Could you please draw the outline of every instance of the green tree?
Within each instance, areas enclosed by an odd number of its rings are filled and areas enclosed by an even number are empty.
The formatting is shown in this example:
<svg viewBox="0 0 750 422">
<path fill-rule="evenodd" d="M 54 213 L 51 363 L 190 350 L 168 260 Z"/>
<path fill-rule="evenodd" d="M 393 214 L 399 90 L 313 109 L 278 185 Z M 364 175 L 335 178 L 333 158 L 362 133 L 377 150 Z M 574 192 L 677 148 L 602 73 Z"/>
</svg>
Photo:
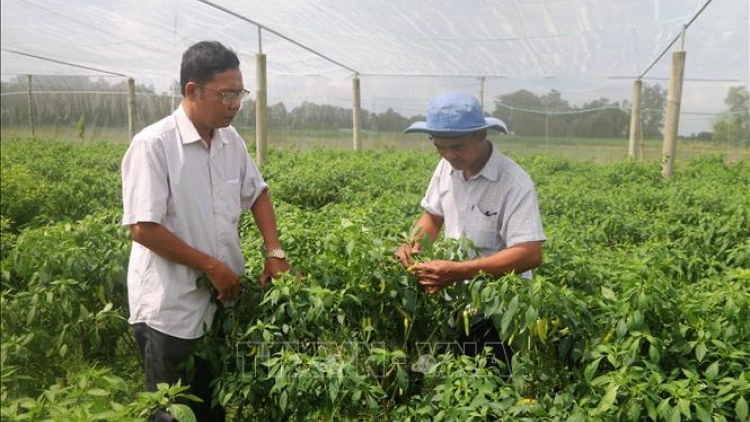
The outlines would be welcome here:
<svg viewBox="0 0 750 422">
<path fill-rule="evenodd" d="M 288 124 L 288 113 L 283 103 L 281 102 L 273 105 L 268 108 L 268 120 L 271 127 L 276 128 L 286 128 Z"/>
<path fill-rule="evenodd" d="M 629 121 L 627 112 L 623 111 L 619 103 L 616 102 L 612 103 L 606 98 L 601 98 L 584 104 L 581 110 L 593 110 L 573 116 L 571 126 L 571 135 L 576 136 L 587 137 L 622 138 L 626 136 Z"/>
<path fill-rule="evenodd" d="M 384 112 L 378 114 L 379 129 L 385 131 L 399 131 L 408 126 L 408 119 L 404 117 L 395 111 L 391 108 L 389 108 Z"/>
<path fill-rule="evenodd" d="M 750 146 L 750 93 L 744 86 L 735 86 L 729 88 L 725 102 L 729 109 L 722 116 L 718 118 L 713 127 L 714 131 L 713 139 L 722 142 L 743 146 Z"/>
<path fill-rule="evenodd" d="M 520 90 L 513 93 L 497 97 L 495 101 L 495 108 L 493 115 L 503 119 L 513 133 L 523 136 L 584 137 L 592 137 L 621 138 L 625 136 L 628 125 L 628 114 L 622 110 L 618 102 L 613 103 L 605 97 L 585 104 L 581 107 L 572 106 L 564 99 L 559 91 L 554 89 L 542 96 L 538 96 L 526 90 Z"/>
<path fill-rule="evenodd" d="M 560 92 L 554 89 L 552 89 L 549 93 L 539 99 L 547 110 L 554 111 L 567 111 L 571 110 L 571 108 L 567 101 L 563 100 Z"/>
<path fill-rule="evenodd" d="M 545 117 L 541 112 L 537 113 L 532 113 L 523 110 L 535 110 L 540 111 L 545 109 L 545 105 L 539 97 L 530 91 L 524 90 L 520 90 L 513 93 L 496 97 L 495 102 L 495 108 L 492 115 L 501 119 L 507 124 L 509 131 L 518 135 L 529 136 L 541 136 L 545 134 Z M 551 99 L 556 98 L 551 93 Z"/>
<path fill-rule="evenodd" d="M 662 128 L 664 123 L 667 94 L 667 90 L 663 88 L 658 84 L 652 86 L 645 83 L 642 94 L 642 134 L 644 138 L 662 138 Z"/>
</svg>

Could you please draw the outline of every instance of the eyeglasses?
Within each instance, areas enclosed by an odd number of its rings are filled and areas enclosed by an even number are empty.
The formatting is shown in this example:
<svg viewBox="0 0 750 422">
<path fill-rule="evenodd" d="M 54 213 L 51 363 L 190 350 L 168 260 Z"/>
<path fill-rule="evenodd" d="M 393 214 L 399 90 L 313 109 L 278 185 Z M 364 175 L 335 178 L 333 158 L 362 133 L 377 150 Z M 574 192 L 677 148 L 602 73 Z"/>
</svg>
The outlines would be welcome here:
<svg viewBox="0 0 750 422">
<path fill-rule="evenodd" d="M 218 94 L 221 98 L 221 102 L 225 105 L 229 105 L 233 104 L 237 102 L 242 102 L 249 96 L 250 92 L 244 89 L 239 91 L 220 91 L 208 88 L 204 85 L 201 85 L 202 88 L 208 91 Z"/>
</svg>

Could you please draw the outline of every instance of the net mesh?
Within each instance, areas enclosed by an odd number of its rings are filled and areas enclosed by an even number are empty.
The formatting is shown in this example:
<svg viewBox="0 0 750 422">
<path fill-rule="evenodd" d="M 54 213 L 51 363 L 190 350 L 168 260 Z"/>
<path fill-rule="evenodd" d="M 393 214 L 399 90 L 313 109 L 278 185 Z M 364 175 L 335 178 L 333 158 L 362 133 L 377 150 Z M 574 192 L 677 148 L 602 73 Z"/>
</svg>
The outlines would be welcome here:
<svg viewBox="0 0 750 422">
<path fill-rule="evenodd" d="M 201 39 L 216 39 L 232 47 L 240 56 L 246 88 L 255 93 L 256 54 L 261 49 L 267 58 L 269 145 L 351 147 L 352 117 L 352 77 L 361 80 L 363 148 L 425 145 L 424 139 L 400 134 L 411 121 L 422 118 L 429 98 L 445 90 L 470 92 L 482 100 L 486 113 L 505 119 L 513 133 L 502 142 L 554 153 L 555 144 L 576 145 L 587 151 L 594 145 L 625 153 L 635 77 L 644 76 L 646 90 L 658 90 L 665 101 L 671 69 L 670 55 L 683 42 L 665 50 L 690 22 L 685 38 L 687 60 L 682 95 L 679 134 L 691 141 L 711 141 L 715 147 L 709 151 L 748 153 L 748 102 L 733 107 L 725 102 L 732 87 L 748 88 L 748 3 L 741 1 L 710 2 L 690 0 L 645 2 L 633 0 L 541 2 L 485 1 L 469 4 L 459 1 L 399 2 L 398 6 L 386 0 L 305 2 L 220 1 L 206 2 L 155 1 L 146 8 L 140 2 L 31 0 L 10 0 L 2 2 L 2 134 L 29 135 L 33 122 L 35 135 L 80 139 L 128 140 L 127 79 L 134 78 L 136 88 L 134 126 L 137 130 L 171 112 L 181 101 L 176 88 L 180 56 L 186 47 Z M 643 113 L 644 145 L 656 151 L 663 129 L 666 102 L 646 100 L 644 92 Z M 251 97 L 234 122 L 250 142 L 254 141 L 255 105 Z M 717 122 L 740 122 L 716 131 Z"/>
</svg>

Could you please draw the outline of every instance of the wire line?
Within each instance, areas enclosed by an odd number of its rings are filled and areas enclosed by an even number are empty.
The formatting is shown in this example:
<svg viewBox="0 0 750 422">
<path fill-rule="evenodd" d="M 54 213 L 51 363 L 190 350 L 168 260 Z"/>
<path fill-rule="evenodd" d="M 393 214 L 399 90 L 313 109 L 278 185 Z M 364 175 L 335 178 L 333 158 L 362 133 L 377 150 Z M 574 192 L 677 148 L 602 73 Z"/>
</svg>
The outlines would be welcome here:
<svg viewBox="0 0 750 422">
<path fill-rule="evenodd" d="M 292 43 L 297 46 L 306 50 L 330 62 L 348 70 L 356 74 L 359 74 L 359 72 L 325 55 L 320 53 L 285 35 L 235 12 L 207 0 L 195 0 L 199 2 L 215 8 L 223 12 L 231 15 L 239 19 L 257 26 L 275 35 Z"/>
<path fill-rule="evenodd" d="M 638 79 L 642 79 L 644 75 L 650 71 L 654 67 L 658 61 L 662 59 L 663 57 L 676 42 L 684 33 L 687 29 L 706 8 L 713 0 L 708 0 L 695 15 L 691 18 L 689 22 L 683 26 L 683 30 L 676 36 L 664 50 L 652 63 L 639 77 Z"/>
</svg>

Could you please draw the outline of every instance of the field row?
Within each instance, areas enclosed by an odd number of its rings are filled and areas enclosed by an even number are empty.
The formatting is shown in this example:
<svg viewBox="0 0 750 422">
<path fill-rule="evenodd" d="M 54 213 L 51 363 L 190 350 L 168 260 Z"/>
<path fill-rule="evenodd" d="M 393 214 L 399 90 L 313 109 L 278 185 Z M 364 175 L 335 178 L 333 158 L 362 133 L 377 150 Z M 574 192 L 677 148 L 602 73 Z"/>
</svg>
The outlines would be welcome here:
<svg viewBox="0 0 750 422">
<path fill-rule="evenodd" d="M 492 420 L 747 420 L 750 389 L 750 223 L 750 162 L 726 163 L 723 156 L 710 156 L 683 162 L 673 180 L 662 181 L 659 162 L 598 164 L 548 156 L 515 156 L 537 184 L 545 231 L 544 262 L 531 282 L 511 275 L 497 280 L 481 279 L 451 287 L 452 302 L 420 293 L 413 278 L 392 258 L 395 247 L 407 237 L 437 158 L 434 153 L 392 151 L 272 151 L 262 170 L 272 190 L 282 242 L 298 276 L 286 275 L 264 290 L 254 284 L 262 264 L 262 242 L 248 214 L 241 221 L 242 248 L 248 263 L 243 295 L 233 308 L 223 309 L 203 351 L 221 372 L 215 389 L 234 420 Z M 119 167 L 125 144 L 42 142 L 2 141 L 2 420 L 134 420 L 163 396 L 180 395 L 178 388 L 139 397 L 141 378 L 136 350 L 127 323 L 125 277 L 130 240 L 120 226 Z M 505 378 L 484 358 L 475 359 L 440 353 L 446 320 L 469 303 L 483 311 L 515 351 L 513 377 Z M 448 258 L 456 245 L 440 240 L 426 254 Z"/>
</svg>

